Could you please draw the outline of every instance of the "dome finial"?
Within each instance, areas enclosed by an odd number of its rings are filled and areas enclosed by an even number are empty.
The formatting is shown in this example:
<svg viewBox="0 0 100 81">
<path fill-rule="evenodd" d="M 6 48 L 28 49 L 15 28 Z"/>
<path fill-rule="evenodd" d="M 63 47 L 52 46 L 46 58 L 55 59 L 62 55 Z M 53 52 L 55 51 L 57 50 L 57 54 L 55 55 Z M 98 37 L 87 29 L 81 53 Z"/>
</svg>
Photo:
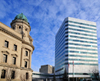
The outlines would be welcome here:
<svg viewBox="0 0 100 81">
<path fill-rule="evenodd" d="M 18 14 L 15 18 L 14 20 L 19 19 L 21 19 L 27 22 L 28 22 L 27 17 L 22 13 L 20 14 Z"/>
<path fill-rule="evenodd" d="M 22 15 L 24 14 L 22 13 L 21 13 Z"/>
</svg>

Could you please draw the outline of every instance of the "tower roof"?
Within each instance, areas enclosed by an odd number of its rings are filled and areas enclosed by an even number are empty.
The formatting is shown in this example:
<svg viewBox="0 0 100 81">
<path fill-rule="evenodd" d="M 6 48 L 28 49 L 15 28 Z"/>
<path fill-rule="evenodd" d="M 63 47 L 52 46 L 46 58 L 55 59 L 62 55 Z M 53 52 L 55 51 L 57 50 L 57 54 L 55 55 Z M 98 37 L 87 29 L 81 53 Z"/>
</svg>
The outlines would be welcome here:
<svg viewBox="0 0 100 81">
<path fill-rule="evenodd" d="M 21 19 L 27 22 L 28 22 L 28 20 L 26 16 L 22 13 L 17 15 L 16 16 L 14 20 L 19 19 Z"/>
</svg>

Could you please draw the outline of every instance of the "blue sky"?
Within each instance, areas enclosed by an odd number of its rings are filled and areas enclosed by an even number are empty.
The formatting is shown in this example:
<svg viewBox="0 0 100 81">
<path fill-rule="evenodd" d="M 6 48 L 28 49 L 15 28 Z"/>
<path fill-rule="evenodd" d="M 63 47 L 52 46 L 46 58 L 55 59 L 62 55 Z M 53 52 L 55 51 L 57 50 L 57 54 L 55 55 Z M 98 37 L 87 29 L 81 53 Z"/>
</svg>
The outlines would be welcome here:
<svg viewBox="0 0 100 81">
<path fill-rule="evenodd" d="M 10 23 L 14 18 L 17 14 L 22 13 L 27 17 L 31 27 L 31 31 L 30 34 L 34 40 L 33 43 L 33 44 L 35 47 L 35 49 L 32 55 L 32 66 L 31 66 L 34 71 L 38 71 L 41 65 L 49 64 L 54 66 L 55 58 L 54 60 L 55 54 L 55 36 L 59 28 L 63 21 L 66 17 L 72 17 L 81 19 L 91 21 L 93 21 L 97 23 L 98 48 L 98 54 L 100 58 L 100 55 L 100 35 L 100 0 L 0 0 L 0 22 L 4 23 L 5 24 L 10 27 Z M 100 59 L 99 62 L 100 64 Z"/>
</svg>

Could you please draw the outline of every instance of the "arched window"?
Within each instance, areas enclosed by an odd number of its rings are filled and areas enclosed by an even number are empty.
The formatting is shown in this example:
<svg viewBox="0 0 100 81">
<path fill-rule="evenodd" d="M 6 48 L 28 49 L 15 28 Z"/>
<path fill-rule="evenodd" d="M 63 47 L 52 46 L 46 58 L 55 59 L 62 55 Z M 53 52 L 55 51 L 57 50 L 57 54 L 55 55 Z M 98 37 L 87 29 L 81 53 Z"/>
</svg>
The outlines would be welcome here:
<svg viewBox="0 0 100 81">
<path fill-rule="evenodd" d="M 16 62 L 16 57 L 13 57 L 13 63 L 15 66 Z"/>
<path fill-rule="evenodd" d="M 27 61 L 25 61 L 25 66 L 27 69 Z"/>
<path fill-rule="evenodd" d="M 5 54 L 3 54 L 3 62 L 7 63 L 7 55 Z"/>
<path fill-rule="evenodd" d="M 15 30 L 15 27 L 13 27 L 11 28 Z"/>
<path fill-rule="evenodd" d="M 21 29 L 21 26 L 19 26 L 19 29 Z"/>
<path fill-rule="evenodd" d="M 15 71 L 12 71 L 11 78 L 14 79 L 15 77 Z"/>
<path fill-rule="evenodd" d="M 14 44 L 14 51 L 17 51 L 17 46 L 18 45 Z"/>
<path fill-rule="evenodd" d="M 6 70 L 3 69 L 1 74 L 1 78 L 5 78 L 6 74 Z"/>
<path fill-rule="evenodd" d="M 28 56 L 28 51 L 26 51 L 26 56 Z"/>
<path fill-rule="evenodd" d="M 9 42 L 5 40 L 5 47 L 8 48 L 9 44 Z"/>
</svg>

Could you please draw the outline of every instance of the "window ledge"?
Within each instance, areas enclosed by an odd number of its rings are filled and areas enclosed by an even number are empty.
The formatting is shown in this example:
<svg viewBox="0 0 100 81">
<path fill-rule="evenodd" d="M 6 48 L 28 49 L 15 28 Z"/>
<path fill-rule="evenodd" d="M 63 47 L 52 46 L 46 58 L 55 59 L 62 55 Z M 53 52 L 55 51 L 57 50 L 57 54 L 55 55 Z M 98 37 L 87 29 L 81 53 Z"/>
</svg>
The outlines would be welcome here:
<svg viewBox="0 0 100 81">
<path fill-rule="evenodd" d="M 12 49 L 12 51 L 19 52 L 17 51 L 16 51 Z"/>
<path fill-rule="evenodd" d="M 1 64 L 0 62 L 0 66 L 9 66 L 9 64 L 7 63 L 2 62 Z"/>
<path fill-rule="evenodd" d="M 8 46 L 8 48 L 4 46 L 1 47 L 8 49 L 10 48 Z"/>
</svg>

